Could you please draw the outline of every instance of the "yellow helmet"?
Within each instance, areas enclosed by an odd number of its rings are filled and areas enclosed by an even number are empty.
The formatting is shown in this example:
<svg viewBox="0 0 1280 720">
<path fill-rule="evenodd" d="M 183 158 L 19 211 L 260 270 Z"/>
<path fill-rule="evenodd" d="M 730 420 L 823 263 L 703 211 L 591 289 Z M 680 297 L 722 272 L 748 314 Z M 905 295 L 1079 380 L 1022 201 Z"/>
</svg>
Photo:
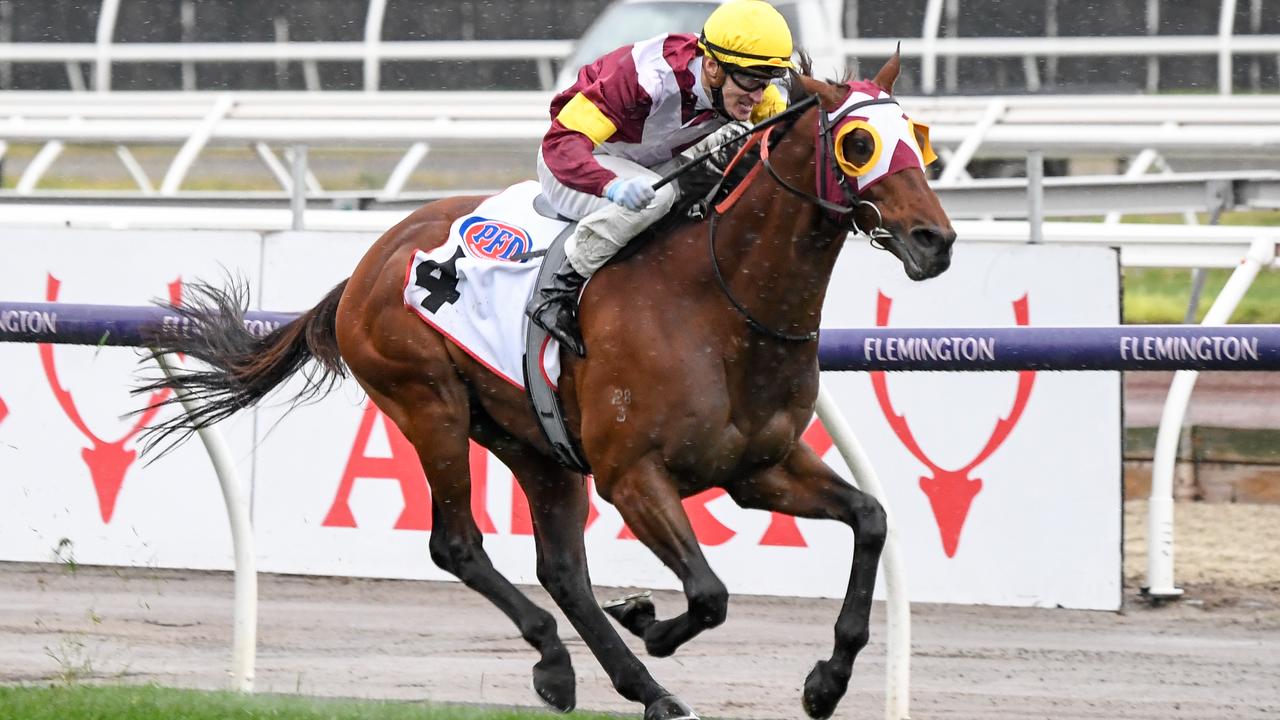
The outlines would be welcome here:
<svg viewBox="0 0 1280 720">
<path fill-rule="evenodd" d="M 706 20 L 698 44 L 710 57 L 722 63 L 774 73 L 793 67 L 791 60 L 793 45 L 791 33 L 784 17 L 770 4 L 761 0 L 732 0 L 719 6 Z"/>
</svg>

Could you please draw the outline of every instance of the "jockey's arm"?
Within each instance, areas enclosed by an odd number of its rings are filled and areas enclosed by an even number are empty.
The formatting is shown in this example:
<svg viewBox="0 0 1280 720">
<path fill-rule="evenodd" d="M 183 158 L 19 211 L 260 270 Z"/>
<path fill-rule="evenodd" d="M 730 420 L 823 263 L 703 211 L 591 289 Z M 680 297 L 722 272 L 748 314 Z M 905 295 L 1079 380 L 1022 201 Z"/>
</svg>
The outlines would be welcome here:
<svg viewBox="0 0 1280 720">
<path fill-rule="evenodd" d="M 593 152 L 598 146 L 613 139 L 630 139 L 641 137 L 650 108 L 663 98 L 654 98 L 640 84 L 635 67 L 630 62 L 630 46 L 625 46 L 601 58 L 594 66 L 595 76 L 580 75 L 580 82 L 553 101 L 554 118 L 542 145 L 543 160 L 558 180 L 572 189 L 602 197 L 606 187 L 618 177 L 595 161 Z"/>
<path fill-rule="evenodd" d="M 544 163 L 562 184 L 580 192 L 603 196 L 606 188 L 617 176 L 601 166 L 594 157 L 593 150 L 614 135 L 617 129 L 615 122 L 583 93 L 579 92 L 564 105 L 554 119 L 542 142 L 541 149 Z"/>
</svg>

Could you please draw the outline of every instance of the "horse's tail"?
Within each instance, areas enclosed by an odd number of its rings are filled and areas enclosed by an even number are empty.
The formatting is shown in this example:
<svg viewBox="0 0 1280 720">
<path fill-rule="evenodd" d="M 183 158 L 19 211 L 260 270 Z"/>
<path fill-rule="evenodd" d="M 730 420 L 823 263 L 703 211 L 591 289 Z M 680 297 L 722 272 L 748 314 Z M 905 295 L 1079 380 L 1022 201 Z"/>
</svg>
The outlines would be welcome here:
<svg viewBox="0 0 1280 720">
<path fill-rule="evenodd" d="M 255 336 L 246 329 L 244 315 L 248 307 L 248 287 L 233 282 L 226 290 L 202 283 L 186 285 L 187 302 L 168 308 L 185 319 L 189 327 L 182 334 L 162 331 L 152 337 L 151 358 L 180 354 L 202 361 L 209 369 L 185 370 L 159 377 L 134 390 L 134 394 L 171 390 L 193 402 L 194 408 L 149 427 L 144 436 L 144 455 L 163 444 L 165 453 L 188 438 L 191 434 L 258 403 L 266 395 L 313 360 L 317 363 L 305 370 L 305 386 L 291 398 L 294 405 L 317 399 L 329 391 L 347 372 L 338 348 L 335 324 L 337 306 L 347 283 L 345 279 L 330 291 L 314 308 L 263 336 Z M 162 403 L 167 405 L 181 402 L 175 395 Z"/>
</svg>

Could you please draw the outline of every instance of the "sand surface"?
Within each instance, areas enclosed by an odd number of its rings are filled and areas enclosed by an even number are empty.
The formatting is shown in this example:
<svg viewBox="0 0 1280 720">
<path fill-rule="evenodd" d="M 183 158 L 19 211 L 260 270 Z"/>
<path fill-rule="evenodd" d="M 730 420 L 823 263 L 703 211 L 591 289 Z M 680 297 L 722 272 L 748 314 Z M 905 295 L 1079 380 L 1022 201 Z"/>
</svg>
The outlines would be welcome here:
<svg viewBox="0 0 1280 720">
<path fill-rule="evenodd" d="M 1128 542 L 1126 607 L 1122 613 L 936 605 L 913 606 L 912 718 L 1221 718 L 1280 717 L 1280 506 L 1187 504 L 1178 507 L 1178 579 L 1188 591 L 1184 600 L 1154 609 L 1136 597 L 1145 568 L 1142 502 L 1127 507 Z M 455 583 L 443 583 L 262 576 L 256 689 L 266 692 L 537 706 L 529 685 L 529 669 L 536 658 L 505 618 L 478 596 Z M 0 682 L 151 682 L 180 687 L 221 688 L 229 686 L 232 580 L 228 574 L 0 563 Z M 666 659 L 646 659 L 656 677 L 709 718 L 800 718 L 799 688 L 811 664 L 828 653 L 837 601 L 734 596 L 728 621 Z M 884 717 L 884 611 L 877 604 L 871 642 L 856 666 L 851 688 L 835 718 Z M 638 715 L 637 707 L 618 697 L 585 647 L 562 618 L 559 625 L 576 663 L 579 707 Z M 682 597 L 664 592 L 654 595 L 661 614 L 684 607 Z M 527 589 L 537 603 L 552 605 L 540 588 Z M 602 600 L 617 591 L 601 588 Z"/>
</svg>

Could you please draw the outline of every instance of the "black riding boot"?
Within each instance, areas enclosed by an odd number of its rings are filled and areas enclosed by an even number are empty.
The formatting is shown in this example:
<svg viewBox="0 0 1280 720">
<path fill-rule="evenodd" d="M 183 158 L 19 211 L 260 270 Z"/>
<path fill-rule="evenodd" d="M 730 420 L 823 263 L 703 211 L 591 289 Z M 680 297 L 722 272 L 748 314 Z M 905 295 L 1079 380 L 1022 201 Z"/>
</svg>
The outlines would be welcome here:
<svg viewBox="0 0 1280 720">
<path fill-rule="evenodd" d="M 585 350 L 577 320 L 577 307 L 578 293 L 587 279 L 574 270 L 566 257 L 548 285 L 537 290 L 526 311 L 532 322 L 545 330 L 563 345 L 584 358 Z"/>
</svg>

